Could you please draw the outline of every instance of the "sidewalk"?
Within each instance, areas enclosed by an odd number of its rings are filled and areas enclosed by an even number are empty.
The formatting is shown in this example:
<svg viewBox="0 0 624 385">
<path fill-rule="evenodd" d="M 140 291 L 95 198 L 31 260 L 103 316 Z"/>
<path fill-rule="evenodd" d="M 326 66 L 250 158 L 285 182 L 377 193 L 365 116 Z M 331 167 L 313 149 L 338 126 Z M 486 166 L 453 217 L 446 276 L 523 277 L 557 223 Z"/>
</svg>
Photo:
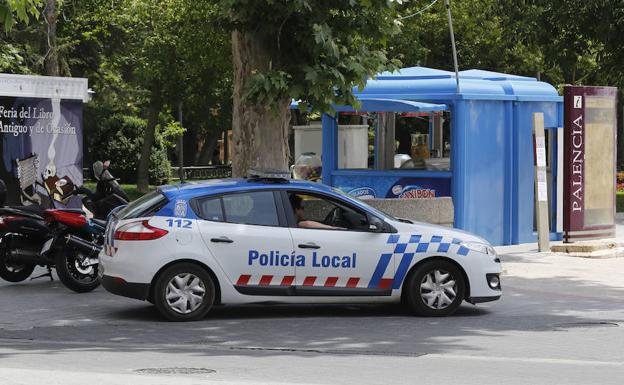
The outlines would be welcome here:
<svg viewBox="0 0 624 385">
<path fill-rule="evenodd" d="M 539 253 L 537 243 L 529 243 L 525 244 L 494 247 L 500 257 L 503 267 L 503 276 L 530 278 L 544 278 L 563 277 L 581 280 L 616 288 L 624 288 L 624 258 L 611 258 L 601 259 L 574 257 L 548 252 Z M 616 239 L 624 242 L 624 217 L 618 213 L 616 229 Z M 559 242 L 551 242 L 551 245 L 563 243 Z"/>
</svg>

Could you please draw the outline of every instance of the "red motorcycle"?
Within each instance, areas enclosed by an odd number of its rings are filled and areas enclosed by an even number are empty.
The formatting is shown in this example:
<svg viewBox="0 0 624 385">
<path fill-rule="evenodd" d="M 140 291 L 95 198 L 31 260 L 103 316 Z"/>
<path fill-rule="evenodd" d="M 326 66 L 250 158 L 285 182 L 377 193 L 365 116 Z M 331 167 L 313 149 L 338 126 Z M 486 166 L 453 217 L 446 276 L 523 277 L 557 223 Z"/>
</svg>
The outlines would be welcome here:
<svg viewBox="0 0 624 385">
<path fill-rule="evenodd" d="M 28 278 L 38 264 L 47 268 L 51 278 L 51 268 L 56 268 L 58 276 L 64 285 L 77 292 L 88 292 L 99 286 L 98 271 L 98 255 L 103 243 L 103 235 L 106 223 L 105 219 L 89 219 L 81 209 L 44 209 L 39 206 L 24 206 L 2 207 L 6 194 L 6 187 L 0 179 L 0 278 L 12 282 L 19 282 Z M 120 188 L 104 188 L 117 182 L 111 177 L 100 172 L 98 180 L 98 190 L 94 193 L 81 187 L 72 191 L 66 195 L 84 195 L 83 202 L 97 217 L 103 218 L 116 207 L 127 205 L 127 199 Z"/>
</svg>

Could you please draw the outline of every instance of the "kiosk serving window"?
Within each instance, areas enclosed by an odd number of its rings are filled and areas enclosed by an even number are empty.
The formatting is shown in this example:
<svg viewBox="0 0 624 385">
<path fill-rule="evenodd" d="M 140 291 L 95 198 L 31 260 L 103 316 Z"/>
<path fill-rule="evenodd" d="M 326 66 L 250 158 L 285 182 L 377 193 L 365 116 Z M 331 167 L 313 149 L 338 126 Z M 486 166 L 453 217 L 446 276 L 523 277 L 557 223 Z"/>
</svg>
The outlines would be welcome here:
<svg viewBox="0 0 624 385">
<path fill-rule="evenodd" d="M 358 127 L 348 134 L 354 136 L 351 140 L 345 141 L 338 151 L 339 159 L 338 163 L 340 169 L 369 169 L 382 170 L 403 169 L 439 171 L 449 171 L 451 151 L 450 114 L 447 110 L 437 112 L 393 113 L 340 113 L 338 121 L 341 133 L 344 127 Z M 353 145 L 357 143 L 367 143 L 367 145 Z M 357 162 L 352 161 L 359 158 Z"/>
</svg>

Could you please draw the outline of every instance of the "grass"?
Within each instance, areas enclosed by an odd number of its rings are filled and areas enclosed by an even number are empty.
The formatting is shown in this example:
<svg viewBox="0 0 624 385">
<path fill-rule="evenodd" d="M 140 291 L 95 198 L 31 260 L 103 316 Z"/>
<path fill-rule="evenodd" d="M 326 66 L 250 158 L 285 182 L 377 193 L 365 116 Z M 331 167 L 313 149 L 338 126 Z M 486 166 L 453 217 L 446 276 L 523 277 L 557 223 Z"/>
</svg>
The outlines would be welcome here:
<svg viewBox="0 0 624 385">
<path fill-rule="evenodd" d="M 137 186 L 134 184 L 121 184 L 122 189 L 123 189 L 128 196 L 131 201 L 136 199 L 144 195 L 137 190 Z M 84 186 L 94 191 L 96 187 L 96 183 L 94 182 L 86 182 L 85 181 Z M 157 186 L 149 186 L 150 191 L 154 190 Z"/>
</svg>

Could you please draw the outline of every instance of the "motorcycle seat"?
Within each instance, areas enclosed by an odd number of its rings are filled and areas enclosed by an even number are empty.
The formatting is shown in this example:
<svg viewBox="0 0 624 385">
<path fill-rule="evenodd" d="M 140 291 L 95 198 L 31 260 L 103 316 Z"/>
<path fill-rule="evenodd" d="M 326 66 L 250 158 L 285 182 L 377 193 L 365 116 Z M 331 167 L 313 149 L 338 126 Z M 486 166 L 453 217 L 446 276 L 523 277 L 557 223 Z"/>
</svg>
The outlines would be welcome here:
<svg viewBox="0 0 624 385">
<path fill-rule="evenodd" d="M 82 209 L 72 208 L 62 208 L 60 209 L 55 209 L 58 211 L 66 212 L 71 213 L 75 213 L 83 215 L 87 215 L 86 214 Z"/>
</svg>

